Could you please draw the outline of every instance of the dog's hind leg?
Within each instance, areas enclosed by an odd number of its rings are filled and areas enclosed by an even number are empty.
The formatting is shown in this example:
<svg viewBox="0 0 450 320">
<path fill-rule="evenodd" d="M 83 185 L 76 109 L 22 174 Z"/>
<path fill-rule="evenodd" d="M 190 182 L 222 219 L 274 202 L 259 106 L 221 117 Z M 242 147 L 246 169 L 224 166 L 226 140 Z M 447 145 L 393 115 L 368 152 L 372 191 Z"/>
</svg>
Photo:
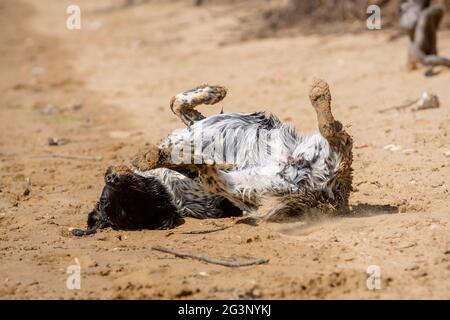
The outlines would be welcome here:
<svg viewBox="0 0 450 320">
<path fill-rule="evenodd" d="M 348 201 L 350 193 L 352 189 L 352 148 L 353 144 L 351 136 L 345 131 L 341 123 L 335 120 L 331 111 L 331 96 L 328 84 L 321 80 L 315 80 L 309 94 L 311 102 L 317 114 L 319 131 L 324 138 L 329 142 L 331 149 L 339 155 L 340 163 L 331 185 L 335 195 L 335 206 L 339 209 L 345 211 L 348 209 Z"/>
<path fill-rule="evenodd" d="M 319 130 L 322 136 L 333 146 L 337 144 L 338 133 L 342 130 L 342 124 L 338 121 L 335 120 L 331 111 L 331 96 L 328 84 L 322 80 L 314 80 L 309 96 L 312 104 L 316 112 L 318 120 L 318 124 Z"/>
<path fill-rule="evenodd" d="M 176 114 L 186 126 L 191 126 L 195 122 L 205 118 L 200 112 L 195 109 L 196 105 L 205 104 L 209 105 L 217 103 L 226 97 L 227 90 L 224 86 L 202 85 L 191 90 L 184 92 L 178 94 L 171 99 L 170 107 L 174 114 Z"/>
<path fill-rule="evenodd" d="M 352 140 L 349 134 L 345 131 L 341 122 L 335 120 L 331 111 L 331 94 L 328 85 L 324 80 L 314 80 L 309 96 L 311 103 L 315 110 L 317 115 L 319 131 L 324 138 L 328 141 L 332 148 L 344 153 L 343 156 L 345 157 L 352 156 L 348 154 L 352 147 Z"/>
</svg>

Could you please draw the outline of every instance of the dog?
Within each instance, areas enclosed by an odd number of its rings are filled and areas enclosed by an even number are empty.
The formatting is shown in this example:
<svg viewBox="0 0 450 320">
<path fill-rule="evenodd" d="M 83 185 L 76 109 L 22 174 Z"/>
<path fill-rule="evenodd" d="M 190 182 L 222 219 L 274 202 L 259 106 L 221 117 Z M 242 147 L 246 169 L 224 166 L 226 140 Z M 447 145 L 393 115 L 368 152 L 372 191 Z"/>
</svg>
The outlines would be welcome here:
<svg viewBox="0 0 450 320">
<path fill-rule="evenodd" d="M 280 121 L 276 116 L 266 112 L 244 113 L 222 113 L 206 117 L 194 108 L 201 104 L 214 104 L 226 97 L 227 89 L 221 86 L 204 85 L 174 96 L 170 103 L 171 110 L 187 126 L 171 133 L 158 144 L 148 146 L 139 151 L 132 161 L 133 169 L 142 172 L 162 168 L 196 174 L 205 192 L 225 198 L 247 215 L 260 219 L 269 219 L 285 214 L 299 214 L 309 208 L 317 208 L 321 210 L 346 212 L 352 185 L 352 139 L 340 122 L 335 120 L 331 111 L 331 96 L 328 84 L 321 80 L 315 80 L 308 95 L 317 115 L 319 133 L 306 137 L 299 135 L 293 127 Z"/>
<path fill-rule="evenodd" d="M 348 200 L 352 187 L 352 139 L 346 132 L 341 123 L 335 120 L 331 112 L 331 96 L 328 84 L 316 79 L 310 91 L 310 99 L 318 118 L 319 133 L 306 137 L 299 136 L 292 126 L 283 123 L 272 114 L 263 112 L 247 113 L 222 113 L 205 118 L 195 107 L 201 104 L 215 104 L 226 96 L 227 91 L 224 87 L 205 85 L 177 95 L 170 102 L 171 109 L 187 127 L 174 131 L 157 145 L 146 147 L 137 153 L 132 162 L 132 167 L 118 166 L 108 168 L 105 175 L 105 186 L 95 207 L 88 215 L 88 230 L 74 229 L 72 234 L 79 236 L 95 233 L 97 229 L 109 227 L 117 229 L 163 229 L 173 227 L 180 217 L 211 218 L 239 216 L 243 213 L 256 218 L 266 219 L 275 218 L 283 214 L 298 215 L 311 208 L 317 208 L 323 211 L 348 211 Z"/>
</svg>

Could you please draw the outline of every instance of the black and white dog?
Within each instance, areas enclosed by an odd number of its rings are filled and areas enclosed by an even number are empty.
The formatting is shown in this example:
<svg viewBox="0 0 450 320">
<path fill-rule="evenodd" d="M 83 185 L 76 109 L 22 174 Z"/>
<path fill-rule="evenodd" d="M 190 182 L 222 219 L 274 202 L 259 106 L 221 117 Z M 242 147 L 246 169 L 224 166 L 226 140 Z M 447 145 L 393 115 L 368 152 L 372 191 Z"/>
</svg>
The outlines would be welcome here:
<svg viewBox="0 0 450 320">
<path fill-rule="evenodd" d="M 176 130 L 157 145 L 146 147 L 135 156 L 132 169 L 127 169 L 127 173 L 151 184 L 158 183 L 158 189 L 146 191 L 151 199 L 139 205 L 122 210 L 122 215 L 146 215 L 148 222 L 133 224 L 133 228 L 144 228 L 167 227 L 173 225 L 165 217 L 167 212 L 177 212 L 181 215 L 200 218 L 224 216 L 228 213 L 236 214 L 240 210 L 253 217 L 266 219 L 283 214 L 298 214 L 309 208 L 318 208 L 322 210 L 347 210 L 349 194 L 352 189 L 352 139 L 345 131 L 341 123 L 335 120 L 331 112 L 331 97 L 328 84 L 317 79 L 310 90 L 310 100 L 317 114 L 320 133 L 307 137 L 300 136 L 292 126 L 283 123 L 273 115 L 265 112 L 247 113 L 220 113 L 206 118 L 194 108 L 200 104 L 215 104 L 225 97 L 226 89 L 222 87 L 205 85 L 177 95 L 171 99 L 171 109 L 188 128 Z M 133 223 L 120 223 L 110 222 L 114 227 L 125 228 Z M 138 183 L 126 182 L 125 189 L 133 191 Z M 125 191 L 114 193 L 126 203 Z M 159 196 L 167 204 L 163 209 L 160 205 Z M 106 188 L 111 188 L 106 176 Z M 198 179 L 190 179 L 197 174 Z"/>
</svg>

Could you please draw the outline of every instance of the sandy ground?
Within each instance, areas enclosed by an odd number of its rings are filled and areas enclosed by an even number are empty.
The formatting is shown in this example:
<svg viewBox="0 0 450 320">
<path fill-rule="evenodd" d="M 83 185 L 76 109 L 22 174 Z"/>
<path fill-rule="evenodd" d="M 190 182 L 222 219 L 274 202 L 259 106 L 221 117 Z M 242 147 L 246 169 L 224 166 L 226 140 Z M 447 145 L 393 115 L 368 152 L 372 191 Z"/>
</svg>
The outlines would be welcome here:
<svg viewBox="0 0 450 320">
<path fill-rule="evenodd" d="M 252 1 L 231 5 L 220 4 L 198 8 L 191 7 L 190 1 L 153 1 L 123 9 L 111 7 L 119 2 L 78 0 L 82 10 L 82 30 L 68 31 L 65 26 L 67 1 L 11 1 L 0 1 L 0 272 L 0 298 L 8 299 L 187 298 L 260 298 L 275 299 L 298 298 L 450 298 L 450 214 L 449 194 L 450 158 L 444 154 L 450 149 L 450 70 L 445 70 L 431 78 L 424 78 L 423 69 L 408 73 L 404 67 L 407 38 L 388 42 L 389 31 L 363 31 L 356 34 L 304 35 L 240 41 L 239 32 L 243 16 L 254 8 Z M 314 77 L 325 78 L 331 84 L 336 118 L 348 125 L 355 142 L 355 191 L 351 196 L 352 213 L 345 217 L 301 217 L 285 223 L 263 223 L 257 226 L 237 223 L 241 218 L 213 220 L 185 219 L 182 225 L 171 231 L 124 231 L 104 230 L 90 237 L 76 238 L 69 234 L 68 227 L 85 225 L 86 216 L 99 196 L 103 183 L 103 173 L 108 165 L 124 163 L 147 141 L 155 141 L 182 124 L 168 109 L 168 101 L 173 94 L 206 82 L 228 86 L 229 94 L 220 106 L 201 108 L 207 114 L 217 113 L 223 105 L 225 112 L 263 110 L 271 111 L 306 134 L 316 131 L 316 121 L 307 97 L 308 88 Z M 154 244 L 215 257 L 267 257 L 269 264 L 235 269 L 177 258 L 150 250 Z M 378 111 L 419 97 L 424 90 L 435 92 L 441 100 L 441 108 L 415 112 L 408 110 L 379 113 Z M 67 267 L 75 263 L 77 258 L 81 266 L 81 290 L 66 289 Z M 382 288 L 370 291 L 365 284 L 369 265 L 380 266 Z M 186 235 L 181 232 L 214 228 L 216 224 L 230 226 L 227 230 L 203 235 Z M 441 52 L 450 55 L 450 31 L 439 33 Z M 69 144 L 49 147 L 48 137 L 69 139 Z M 61 158 L 54 155 L 86 156 L 92 159 Z M 391 151 L 383 147 L 390 144 L 400 145 L 401 150 Z"/>
</svg>

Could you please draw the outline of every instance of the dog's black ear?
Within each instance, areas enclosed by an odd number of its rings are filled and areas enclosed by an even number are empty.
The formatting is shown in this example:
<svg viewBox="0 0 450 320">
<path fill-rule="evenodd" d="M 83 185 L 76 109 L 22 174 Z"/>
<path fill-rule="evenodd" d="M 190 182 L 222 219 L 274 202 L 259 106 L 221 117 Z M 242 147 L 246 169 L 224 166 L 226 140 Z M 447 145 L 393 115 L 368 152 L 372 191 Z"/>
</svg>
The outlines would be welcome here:
<svg viewBox="0 0 450 320">
<path fill-rule="evenodd" d="M 106 220 L 99 209 L 99 204 L 97 203 L 95 208 L 88 214 L 87 225 L 87 229 L 74 229 L 71 231 L 74 236 L 85 236 L 90 235 L 96 233 L 96 230 L 100 228 L 104 228 L 108 225 Z"/>
<path fill-rule="evenodd" d="M 101 214 L 95 209 L 91 211 L 88 215 L 87 222 L 87 226 L 88 228 L 92 228 L 96 225 L 99 220 L 101 220 Z"/>
<path fill-rule="evenodd" d="M 102 210 L 101 209 L 99 203 L 97 203 L 95 207 L 88 215 L 87 221 L 87 225 L 88 229 L 95 228 L 95 229 L 99 229 L 107 227 L 108 225 L 106 213 Z"/>
</svg>

